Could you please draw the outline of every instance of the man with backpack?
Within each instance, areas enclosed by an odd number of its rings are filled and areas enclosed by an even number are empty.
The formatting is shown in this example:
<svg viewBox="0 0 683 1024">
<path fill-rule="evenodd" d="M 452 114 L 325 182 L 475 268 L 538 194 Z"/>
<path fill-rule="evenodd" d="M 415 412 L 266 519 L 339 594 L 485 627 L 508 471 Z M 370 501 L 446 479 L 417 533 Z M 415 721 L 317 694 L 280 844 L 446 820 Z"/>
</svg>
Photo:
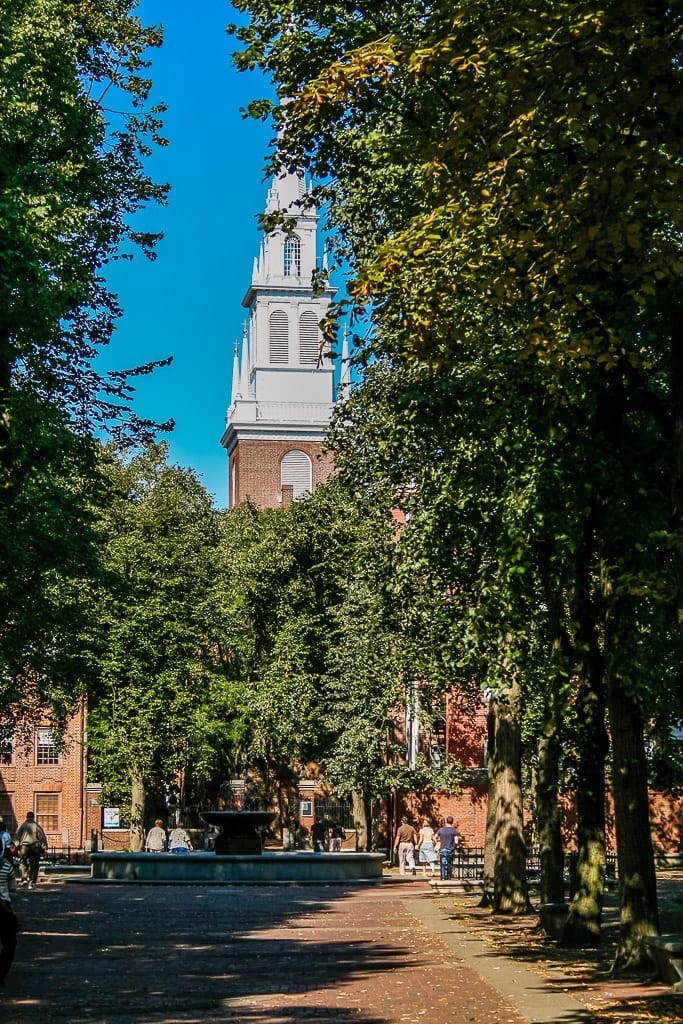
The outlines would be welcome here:
<svg viewBox="0 0 683 1024">
<path fill-rule="evenodd" d="M 34 887 L 37 881 L 41 855 L 47 851 L 47 838 L 41 826 L 37 823 L 33 812 L 29 811 L 26 815 L 26 819 L 15 833 L 14 842 L 19 851 L 21 876 L 23 885 L 30 889 Z"/>
</svg>

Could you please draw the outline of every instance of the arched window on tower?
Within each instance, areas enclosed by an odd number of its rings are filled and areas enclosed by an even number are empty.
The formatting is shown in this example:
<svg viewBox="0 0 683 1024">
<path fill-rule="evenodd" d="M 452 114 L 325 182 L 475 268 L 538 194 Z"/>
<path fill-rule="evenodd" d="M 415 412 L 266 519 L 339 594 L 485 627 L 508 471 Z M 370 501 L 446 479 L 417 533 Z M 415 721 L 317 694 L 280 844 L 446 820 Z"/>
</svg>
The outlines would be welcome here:
<svg viewBox="0 0 683 1024">
<path fill-rule="evenodd" d="M 312 492 L 312 466 L 311 461 L 307 454 L 299 450 L 290 450 L 283 457 L 281 463 L 281 486 L 283 494 L 283 504 L 285 504 L 285 495 L 291 492 L 291 500 L 297 500 L 304 497 Z"/>
<path fill-rule="evenodd" d="M 294 235 L 285 238 L 284 247 L 284 276 L 301 276 L 301 241 L 298 236 Z"/>
<path fill-rule="evenodd" d="M 289 360 L 289 324 L 287 314 L 281 310 L 274 310 L 269 316 L 269 360 L 271 364 L 287 364 Z"/>
<path fill-rule="evenodd" d="M 315 313 L 308 311 L 301 314 L 299 325 L 299 360 L 301 365 L 316 365 L 318 360 L 319 352 L 319 334 L 318 319 Z"/>
</svg>

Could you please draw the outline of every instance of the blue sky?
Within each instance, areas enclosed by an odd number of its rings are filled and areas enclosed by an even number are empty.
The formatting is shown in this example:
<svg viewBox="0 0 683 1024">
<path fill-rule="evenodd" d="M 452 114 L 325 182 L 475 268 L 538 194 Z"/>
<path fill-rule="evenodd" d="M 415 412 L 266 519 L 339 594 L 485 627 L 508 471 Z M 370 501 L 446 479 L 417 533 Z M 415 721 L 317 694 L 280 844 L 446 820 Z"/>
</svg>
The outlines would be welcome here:
<svg viewBox="0 0 683 1024">
<path fill-rule="evenodd" d="M 271 135 L 270 126 L 241 118 L 240 110 L 251 99 L 268 93 L 268 86 L 254 74 L 240 74 L 231 66 L 231 54 L 238 44 L 224 30 L 238 15 L 227 0 L 202 0 L 190 7 L 180 0 L 141 0 L 138 11 L 143 23 L 164 25 L 164 47 L 152 52 L 153 101 L 168 104 L 164 130 L 170 146 L 156 152 L 147 165 L 155 180 L 170 182 L 171 191 L 167 208 L 155 207 L 135 220 L 135 227 L 164 231 L 155 262 L 149 262 L 141 254 L 131 262 L 118 262 L 107 276 L 125 311 L 102 361 L 107 366 L 122 368 L 173 355 L 172 367 L 159 369 L 151 378 L 137 379 L 134 406 L 138 414 L 162 421 L 172 417 L 177 427 L 168 437 L 171 461 L 194 468 L 220 508 L 226 504 L 227 458 L 219 443 L 228 406 L 234 341 L 240 336 L 245 311 L 240 304 L 249 282 L 260 237 L 255 217 L 264 209 L 267 186 L 262 174 Z"/>
</svg>

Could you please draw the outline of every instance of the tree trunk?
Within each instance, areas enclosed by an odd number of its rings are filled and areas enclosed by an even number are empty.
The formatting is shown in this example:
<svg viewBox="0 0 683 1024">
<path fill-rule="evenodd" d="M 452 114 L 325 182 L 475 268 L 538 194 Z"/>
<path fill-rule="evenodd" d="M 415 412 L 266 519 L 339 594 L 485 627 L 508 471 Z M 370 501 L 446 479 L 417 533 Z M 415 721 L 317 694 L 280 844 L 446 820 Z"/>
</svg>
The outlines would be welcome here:
<svg viewBox="0 0 683 1024">
<path fill-rule="evenodd" d="M 368 822 L 367 809 L 364 795 L 361 791 L 355 790 L 351 794 L 353 815 L 356 832 L 356 849 L 360 852 L 365 852 L 369 850 L 370 830 L 368 826 Z"/>
<path fill-rule="evenodd" d="M 540 899 L 542 903 L 564 903 L 564 872 L 562 838 L 558 800 L 560 748 L 555 718 L 551 715 L 538 740 L 538 761 L 535 792 L 536 827 L 540 854 Z"/>
<path fill-rule="evenodd" d="M 521 780 L 521 693 L 518 679 L 514 670 L 510 673 L 511 679 L 506 690 L 495 697 L 495 733 L 491 775 L 494 783 L 495 832 L 494 887 L 493 894 L 494 908 L 498 913 L 521 914 L 530 910 L 526 877 L 526 847 L 523 830 L 523 806 Z"/>
<path fill-rule="evenodd" d="M 605 876 L 605 786 L 604 775 L 607 740 L 604 722 L 605 703 L 602 688 L 596 689 L 596 680 L 582 679 L 577 700 L 579 760 L 577 776 L 577 829 L 578 851 L 573 894 L 567 922 L 562 938 L 563 945 L 574 948 L 588 948 L 600 945 Z"/>
<path fill-rule="evenodd" d="M 579 683 L 576 698 L 576 737 L 578 764 L 576 785 L 578 851 L 572 898 L 561 944 L 573 948 L 588 948 L 600 945 L 605 875 L 605 763 L 608 747 L 608 739 L 605 722 L 606 703 L 604 685 L 604 664 L 599 646 L 595 612 L 591 600 L 591 576 L 589 566 L 594 548 L 592 515 L 586 520 L 582 547 L 577 559 L 577 581 L 572 600 L 572 616 L 575 623 L 576 637 L 575 648 L 581 659 L 577 667 Z"/>
<path fill-rule="evenodd" d="M 620 939 L 615 961 L 615 970 L 652 968 L 645 942 L 647 936 L 659 934 L 659 926 L 655 867 L 649 816 L 648 787 L 642 716 L 636 701 L 626 692 L 616 672 L 608 668 L 607 683 L 613 758 L 613 785 L 617 844 L 620 905 Z"/>
<path fill-rule="evenodd" d="M 670 378 L 673 425 L 673 446 L 671 492 L 672 506 L 672 536 L 681 529 L 683 522 L 683 311 L 677 309 L 672 326 L 671 351 L 671 374 Z M 679 541 L 674 547 L 674 569 L 676 573 L 677 588 L 676 601 L 677 617 L 679 629 L 683 632 L 683 550 Z"/>
<path fill-rule="evenodd" d="M 479 905 L 484 907 L 493 905 L 495 865 L 496 800 L 495 795 L 495 784 L 493 776 L 492 766 L 495 737 L 495 709 L 494 702 L 490 701 L 487 719 L 487 757 L 488 779 L 486 827 L 483 872 L 483 894 Z"/>
<path fill-rule="evenodd" d="M 537 765 L 535 785 L 535 821 L 540 857 L 540 903 L 564 903 L 565 896 L 563 842 L 558 797 L 559 792 L 561 744 L 560 729 L 565 703 L 562 693 L 575 657 L 573 646 L 564 621 L 564 603 L 551 588 L 551 564 L 548 552 L 545 547 L 539 554 L 539 569 L 544 583 L 551 641 L 550 666 L 547 683 L 548 690 L 545 707 L 545 719 L 537 744 Z"/>
<path fill-rule="evenodd" d="M 131 768 L 131 812 L 130 835 L 130 848 L 132 852 L 140 852 L 144 849 L 145 824 L 144 820 L 146 795 L 144 782 L 141 775 L 137 772 L 136 768 Z"/>
<path fill-rule="evenodd" d="M 371 831 L 371 844 L 370 848 L 374 852 L 378 850 L 379 842 L 379 837 L 380 815 L 381 805 L 378 800 L 374 799 L 369 802 L 370 811 Z"/>
</svg>

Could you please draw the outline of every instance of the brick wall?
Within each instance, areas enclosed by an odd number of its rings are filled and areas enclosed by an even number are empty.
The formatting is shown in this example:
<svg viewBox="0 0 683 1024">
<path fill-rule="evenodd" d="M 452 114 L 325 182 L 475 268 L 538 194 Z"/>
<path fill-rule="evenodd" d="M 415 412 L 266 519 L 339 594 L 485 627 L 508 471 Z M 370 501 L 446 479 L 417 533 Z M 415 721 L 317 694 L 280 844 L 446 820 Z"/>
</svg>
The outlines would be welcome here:
<svg viewBox="0 0 683 1024">
<path fill-rule="evenodd" d="M 240 440 L 230 457 L 229 479 L 235 483 L 235 494 L 230 497 L 231 506 L 249 499 L 259 506 L 265 508 L 277 508 L 281 503 L 280 465 L 283 457 L 288 451 L 297 450 L 308 454 L 312 464 L 312 486 L 313 490 L 330 476 L 333 467 L 331 455 L 322 455 L 322 442 L 306 441 L 296 441 Z"/>
<path fill-rule="evenodd" d="M 12 750 L 12 764 L 0 764 L 0 796 L 3 814 L 10 808 L 13 815 L 15 827 L 24 820 L 28 810 L 33 811 L 46 833 L 49 845 L 61 848 L 64 829 L 69 831 L 69 845 L 74 849 L 83 845 L 85 823 L 83 809 L 84 773 L 84 710 L 82 706 L 68 724 L 65 751 L 60 751 L 57 765 L 38 765 L 36 754 L 36 728 L 49 728 L 49 721 L 38 722 L 36 727 L 27 727 L 15 735 Z M 41 808 L 48 807 L 56 813 L 48 818 L 41 816 Z"/>
<path fill-rule="evenodd" d="M 485 758 L 487 734 L 487 708 L 484 702 L 473 704 L 472 699 L 456 692 L 447 698 L 446 711 L 446 756 L 456 760 L 465 768 L 480 769 L 485 767 Z"/>
</svg>

